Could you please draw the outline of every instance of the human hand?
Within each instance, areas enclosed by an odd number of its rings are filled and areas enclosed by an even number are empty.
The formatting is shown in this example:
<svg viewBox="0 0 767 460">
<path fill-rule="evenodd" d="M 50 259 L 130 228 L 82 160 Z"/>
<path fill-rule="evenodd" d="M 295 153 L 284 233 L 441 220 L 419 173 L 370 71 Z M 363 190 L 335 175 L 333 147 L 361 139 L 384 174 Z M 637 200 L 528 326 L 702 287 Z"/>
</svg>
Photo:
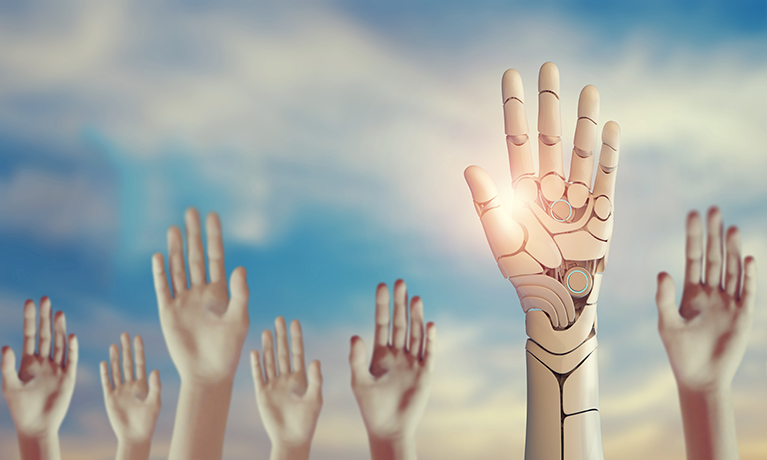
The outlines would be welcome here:
<svg viewBox="0 0 767 460">
<path fill-rule="evenodd" d="M 168 232 L 169 267 L 172 281 L 172 294 L 167 282 L 163 257 L 160 253 L 153 255 L 154 284 L 157 296 L 162 330 L 172 359 L 181 377 L 182 382 L 205 386 L 233 380 L 237 367 L 242 347 L 249 327 L 248 304 L 249 291 L 247 286 L 245 269 L 239 266 L 231 275 L 231 299 L 228 295 L 220 221 L 216 213 L 209 214 L 206 223 L 210 283 L 206 281 L 206 276 L 199 216 L 196 209 L 190 208 L 185 215 L 191 287 L 187 285 L 181 230 L 174 225 Z"/>
<path fill-rule="evenodd" d="M 135 361 L 135 375 L 133 367 L 133 359 L 131 355 L 130 338 L 127 333 L 123 333 L 120 338 L 122 350 L 122 373 L 120 369 L 120 359 L 117 345 L 113 344 L 109 348 L 112 376 L 111 382 L 106 360 L 100 363 L 100 373 L 108 419 L 118 440 L 118 459 L 149 459 L 151 440 L 161 408 L 161 389 L 159 371 L 153 369 L 147 381 L 143 340 L 138 334 L 134 339 Z"/>
<path fill-rule="evenodd" d="M 3 347 L 1 368 L 3 379 L 3 392 L 18 434 L 22 458 L 59 458 L 58 432 L 69 406 L 75 385 L 79 346 L 76 335 L 69 335 L 67 345 L 66 322 L 64 313 L 60 311 L 56 313 L 54 321 L 53 351 L 51 351 L 51 305 L 49 297 L 43 297 L 40 302 L 40 322 L 38 335 L 36 324 L 36 308 L 33 300 L 27 300 L 24 307 L 24 338 L 20 368 L 16 374 L 16 357 L 10 346 Z M 38 353 L 35 353 L 36 335 L 39 336 Z"/>
<path fill-rule="evenodd" d="M 700 392 L 713 392 L 728 390 L 745 351 L 751 326 L 756 293 L 757 274 L 755 258 L 748 256 L 742 263 L 740 236 L 737 227 L 729 227 L 726 236 L 726 259 L 723 264 L 722 237 L 723 222 L 719 211 L 715 206 L 708 211 L 707 222 L 708 232 L 704 282 L 703 277 L 703 229 L 700 215 L 694 211 L 689 214 L 687 221 L 686 265 L 683 295 L 678 309 L 676 303 L 674 281 L 666 272 L 659 273 L 656 300 L 659 313 L 659 332 L 667 352 L 677 383 L 681 390 Z"/>
<path fill-rule="evenodd" d="M 373 459 L 404 458 L 415 458 L 415 431 L 427 404 L 436 351 L 437 335 L 436 325 L 431 322 L 427 324 L 424 332 L 424 322 L 423 305 L 420 297 L 413 297 L 410 304 L 410 336 L 408 341 L 407 289 L 403 280 L 396 280 L 394 288 L 394 317 L 390 341 L 389 329 L 390 319 L 389 307 L 390 297 L 386 283 L 379 284 L 376 293 L 376 315 L 375 340 L 371 362 L 368 368 L 365 345 L 360 337 L 354 336 L 351 340 L 350 364 L 352 373 L 352 388 L 359 406 L 368 434 Z"/>
<path fill-rule="evenodd" d="M 288 349 L 288 336 L 284 318 L 280 316 L 275 319 L 275 327 L 277 346 L 276 350 L 279 374 L 275 365 L 274 345 L 272 335 L 268 329 L 263 331 L 262 340 L 265 373 L 262 371 L 259 353 L 256 349 L 251 352 L 251 367 L 254 381 L 257 404 L 263 423 L 272 443 L 272 460 L 285 459 L 295 460 L 308 459 L 311 441 L 313 437 L 323 401 L 321 392 L 322 380 L 320 361 L 313 360 L 306 372 L 301 325 L 296 319 L 291 324 L 291 347 Z M 293 368 L 291 372 L 289 349 L 292 354 Z"/>
<path fill-rule="evenodd" d="M 504 277 L 509 278 L 517 290 L 523 310 L 527 312 L 528 334 L 543 347 L 555 353 L 566 353 L 582 343 L 591 331 L 595 316 L 595 307 L 587 307 L 596 303 L 613 227 L 613 206 L 620 133 L 618 123 L 606 122 L 602 132 L 602 146 L 595 181 L 591 187 L 599 108 L 599 91 L 589 84 L 581 91 L 569 179 L 564 179 L 559 101 L 559 70 L 549 61 L 541 67 L 539 78 L 539 170 L 537 175 L 533 166 L 521 79 L 517 71 L 511 68 L 504 73 L 502 84 L 506 137 L 515 196 L 513 213 L 503 206 L 491 177 L 479 166 L 468 166 L 465 176 L 492 252 Z"/>
</svg>

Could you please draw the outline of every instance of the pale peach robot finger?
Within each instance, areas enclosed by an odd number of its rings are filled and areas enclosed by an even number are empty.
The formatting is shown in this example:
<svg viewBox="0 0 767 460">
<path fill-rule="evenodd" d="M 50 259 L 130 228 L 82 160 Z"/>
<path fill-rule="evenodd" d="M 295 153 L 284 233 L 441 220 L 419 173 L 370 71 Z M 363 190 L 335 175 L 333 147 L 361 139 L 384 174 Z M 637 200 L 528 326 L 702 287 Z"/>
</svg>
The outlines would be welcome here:
<svg viewBox="0 0 767 460">
<path fill-rule="evenodd" d="M 525 202 L 534 200 L 537 195 L 537 184 L 530 178 L 535 174 L 529 137 L 529 131 L 525 109 L 523 88 L 521 78 L 515 69 L 509 69 L 503 74 L 502 85 L 502 98 L 504 110 L 504 123 L 510 168 L 512 179 L 518 199 Z"/>
<path fill-rule="evenodd" d="M 541 68 L 538 81 L 539 97 L 538 125 L 539 137 L 539 176 L 541 180 L 541 190 L 545 198 L 550 201 L 555 201 L 562 197 L 565 190 L 564 175 L 562 161 L 561 128 L 560 101 L 559 96 L 560 91 L 559 72 L 555 64 L 548 61 Z"/>
</svg>

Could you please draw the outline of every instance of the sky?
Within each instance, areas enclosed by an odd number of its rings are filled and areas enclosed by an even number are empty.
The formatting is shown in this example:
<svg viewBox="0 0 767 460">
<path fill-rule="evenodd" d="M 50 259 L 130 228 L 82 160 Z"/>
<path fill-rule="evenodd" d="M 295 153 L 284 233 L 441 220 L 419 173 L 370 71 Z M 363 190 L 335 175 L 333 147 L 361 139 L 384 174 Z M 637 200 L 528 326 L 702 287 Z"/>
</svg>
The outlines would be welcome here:
<svg viewBox="0 0 767 460">
<path fill-rule="evenodd" d="M 512 285 L 502 278 L 492 258 L 461 173 L 473 163 L 488 170 L 504 197 L 511 193 L 503 130 L 500 79 L 507 67 L 520 70 L 528 100 L 533 102 L 539 66 L 551 60 L 560 68 L 565 152 L 573 136 L 578 92 L 593 83 L 601 92 L 600 126 L 613 119 L 623 128 L 613 241 L 599 302 L 600 400 L 605 457 L 627 459 L 683 459 L 684 447 L 675 384 L 657 330 L 654 275 L 665 269 L 678 281 L 683 273 L 684 223 L 687 211 L 719 205 L 726 223 L 740 226 L 745 252 L 767 261 L 767 154 L 767 2 L 644 2 L 628 7 L 605 1 L 350 2 L 342 0 L 254 2 L 64 0 L 59 2 L 15 1 L 0 3 L 0 281 L 0 344 L 21 347 L 23 300 L 48 295 L 80 339 L 81 356 L 74 398 L 61 432 L 64 459 L 107 459 L 116 447 L 100 394 L 97 366 L 122 331 L 145 337 L 148 367 L 161 370 L 163 408 L 154 438 L 152 459 L 167 455 L 179 381 L 161 335 L 151 277 L 150 255 L 164 251 L 168 226 L 181 225 L 188 206 L 221 214 L 228 272 L 241 265 L 248 269 L 251 326 L 235 384 L 224 453 L 225 459 L 268 458 L 269 443 L 257 413 L 247 357 L 277 315 L 302 321 L 308 358 L 322 360 L 324 405 L 313 444 L 312 459 L 352 459 L 367 455 L 365 431 L 349 385 L 348 340 L 355 333 L 372 340 L 375 286 L 404 278 L 411 294 L 423 297 L 427 319 L 439 324 L 440 349 L 430 402 L 417 433 L 421 459 L 522 458 L 524 446 L 525 412 L 524 317 Z M 759 294 L 748 350 L 733 384 L 741 459 L 765 458 L 767 417 L 767 306 Z M 18 458 L 12 421 L 4 401 L 0 401 L 0 458 Z M 526 108 L 534 129 L 535 102 Z M 766 287 L 767 268 L 758 281 Z"/>
</svg>

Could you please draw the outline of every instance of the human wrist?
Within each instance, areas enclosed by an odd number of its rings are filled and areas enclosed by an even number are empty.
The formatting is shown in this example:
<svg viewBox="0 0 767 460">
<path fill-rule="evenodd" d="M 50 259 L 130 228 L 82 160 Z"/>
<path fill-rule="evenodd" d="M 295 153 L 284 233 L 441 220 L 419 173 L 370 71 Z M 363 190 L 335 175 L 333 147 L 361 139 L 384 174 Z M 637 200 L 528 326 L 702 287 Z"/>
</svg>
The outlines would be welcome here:
<svg viewBox="0 0 767 460">
<path fill-rule="evenodd" d="M 151 448 L 151 436 L 147 439 L 139 440 L 126 440 L 118 438 L 118 443 L 116 460 L 148 460 Z"/>
<path fill-rule="evenodd" d="M 270 456 L 270 460 L 307 460 L 309 457 L 311 442 L 311 438 L 310 440 L 298 443 L 290 443 L 282 441 L 272 441 L 272 447 Z"/>
<path fill-rule="evenodd" d="M 368 435 L 372 460 L 416 460 L 416 444 L 414 434 L 403 434 L 387 436 L 380 436 L 369 432 Z"/>
<path fill-rule="evenodd" d="M 30 434 L 20 431 L 17 436 L 22 460 L 56 460 L 60 459 L 60 448 L 58 430 Z"/>
<path fill-rule="evenodd" d="M 209 389 L 230 387 L 234 384 L 235 371 L 222 376 L 214 378 L 180 374 L 181 386 L 182 389 L 199 389 L 204 390 Z"/>
</svg>

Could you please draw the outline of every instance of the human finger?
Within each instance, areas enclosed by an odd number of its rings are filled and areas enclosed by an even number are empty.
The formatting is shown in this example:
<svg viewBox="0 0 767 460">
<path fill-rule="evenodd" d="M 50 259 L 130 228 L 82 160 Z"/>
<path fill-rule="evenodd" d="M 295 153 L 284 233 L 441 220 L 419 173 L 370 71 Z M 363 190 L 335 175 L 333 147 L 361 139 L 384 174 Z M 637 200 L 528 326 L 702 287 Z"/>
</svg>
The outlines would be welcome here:
<svg viewBox="0 0 767 460">
<path fill-rule="evenodd" d="M 66 337 L 67 337 L 66 330 L 66 319 L 63 312 L 60 311 L 55 314 L 54 323 L 55 332 L 54 339 L 54 354 L 53 359 L 56 365 L 62 365 L 64 356 Z"/>
<path fill-rule="evenodd" d="M 384 347 L 389 345 L 389 330 L 390 316 L 389 295 L 388 286 L 384 283 L 380 283 L 377 288 L 376 293 L 376 303 L 375 320 L 376 324 L 375 329 L 375 345 L 379 347 Z"/>
<path fill-rule="evenodd" d="M 167 239 L 168 239 L 169 264 L 171 275 L 171 279 L 174 297 L 187 290 L 187 282 L 186 271 L 183 252 L 183 246 L 181 230 L 176 226 L 172 226 L 168 231 Z"/>
<path fill-rule="evenodd" d="M 278 316 L 275 321 L 276 344 L 277 348 L 277 358 L 280 376 L 290 373 L 290 363 L 287 331 L 284 317 Z"/>
<path fill-rule="evenodd" d="M 36 338 L 37 331 L 36 318 L 37 315 L 35 303 L 30 298 L 25 302 L 24 311 L 24 315 L 23 332 L 24 336 L 23 349 L 23 355 L 27 356 L 31 356 L 35 354 Z"/>
<path fill-rule="evenodd" d="M 109 355 L 113 381 L 115 390 L 123 384 L 120 367 L 118 346 L 115 344 L 111 344 L 109 348 Z"/>
<path fill-rule="evenodd" d="M 46 296 L 43 296 L 40 301 L 40 312 L 39 334 L 38 354 L 42 357 L 51 358 L 54 356 L 51 352 L 51 334 L 52 326 L 51 321 L 52 315 L 50 299 Z"/>
<path fill-rule="evenodd" d="M 686 226 L 686 257 L 685 280 L 686 284 L 700 284 L 702 280 L 703 237 L 703 231 L 701 218 L 697 211 L 691 211 L 688 215 Z"/>
<path fill-rule="evenodd" d="M 264 358 L 264 365 L 268 382 L 276 378 L 276 373 L 272 334 L 270 330 L 263 330 L 262 337 L 262 347 Z"/>
<path fill-rule="evenodd" d="M 188 258 L 190 279 L 192 285 L 206 284 L 205 264 L 199 213 L 196 208 L 191 207 L 186 211 L 185 218 L 185 222 L 187 237 Z"/>
<path fill-rule="evenodd" d="M 736 297 L 738 292 L 740 291 L 739 286 L 742 271 L 741 258 L 741 244 L 740 235 L 737 227 L 733 226 L 727 230 L 725 243 L 726 247 L 725 289 L 725 291 L 729 296 Z"/>
<path fill-rule="evenodd" d="M 713 206 L 709 210 L 707 218 L 707 236 L 706 259 L 706 284 L 711 287 L 720 287 L 722 278 L 722 253 L 723 249 L 722 244 L 722 228 L 723 224 L 721 214 L 717 207 Z"/>
<path fill-rule="evenodd" d="M 300 372 L 305 369 L 304 346 L 303 342 L 302 329 L 299 320 L 292 320 L 290 330 L 291 341 L 292 363 L 294 372 Z"/>
<path fill-rule="evenodd" d="M 422 360 L 427 369 L 432 370 L 434 369 L 435 365 L 437 349 L 437 330 L 436 326 L 433 322 L 429 322 L 426 326 L 426 338 Z"/>
<path fill-rule="evenodd" d="M 392 346 L 397 349 L 404 348 L 407 338 L 407 289 L 404 281 L 398 278 L 394 285 L 394 308 L 392 334 Z"/>
<path fill-rule="evenodd" d="M 134 336 L 134 341 L 135 369 L 135 379 L 140 381 L 146 379 L 146 371 L 145 352 L 143 340 L 140 335 Z"/>
<path fill-rule="evenodd" d="M 424 331 L 424 325 L 423 304 L 421 298 L 415 295 L 411 301 L 410 314 L 410 336 L 409 351 L 411 355 L 417 358 L 420 358 L 422 351 L 422 346 Z"/>
<path fill-rule="evenodd" d="M 209 213 L 206 220 L 207 247 L 208 253 L 208 260 L 211 282 L 217 282 L 226 278 L 224 258 L 224 252 L 222 236 L 222 229 L 219 216 L 215 213 Z"/>
<path fill-rule="evenodd" d="M 259 352 L 256 350 L 252 350 L 250 358 L 252 375 L 253 377 L 256 393 L 258 393 L 265 387 L 266 383 L 261 367 Z"/>
</svg>

